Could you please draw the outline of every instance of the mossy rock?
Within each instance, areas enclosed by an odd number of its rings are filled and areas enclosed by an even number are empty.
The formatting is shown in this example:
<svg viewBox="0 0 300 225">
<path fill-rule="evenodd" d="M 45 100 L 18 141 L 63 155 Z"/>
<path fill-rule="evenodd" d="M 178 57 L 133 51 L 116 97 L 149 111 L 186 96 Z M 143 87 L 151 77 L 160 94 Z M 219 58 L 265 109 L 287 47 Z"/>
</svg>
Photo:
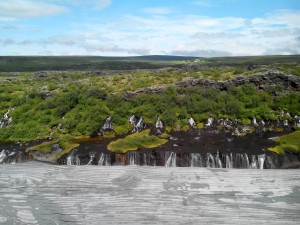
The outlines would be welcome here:
<svg viewBox="0 0 300 225">
<path fill-rule="evenodd" d="M 204 123 L 203 122 L 199 122 L 197 125 L 198 130 L 199 129 L 202 129 L 204 127 Z"/>
<path fill-rule="evenodd" d="M 57 143 L 57 141 L 50 141 L 48 142 L 44 142 L 41 144 L 31 147 L 27 149 L 26 148 L 26 152 L 34 151 L 38 151 L 44 153 L 50 153 L 51 151 L 51 149 L 52 145 Z"/>
<path fill-rule="evenodd" d="M 284 154 L 284 150 L 279 146 L 276 146 L 272 148 L 268 148 L 268 150 L 276 153 L 279 155 L 282 154 Z"/>
<path fill-rule="evenodd" d="M 165 133 L 163 133 L 159 135 L 159 137 L 165 139 L 169 139 L 171 136 L 172 135 Z"/>
<path fill-rule="evenodd" d="M 278 145 L 277 146 L 273 148 L 269 148 L 268 150 L 275 152 L 279 154 L 283 154 L 286 150 L 287 151 L 293 152 L 299 154 L 300 152 L 300 130 L 298 130 L 294 132 L 280 137 L 275 140 Z"/>
<path fill-rule="evenodd" d="M 154 148 L 164 144 L 169 140 L 157 138 L 159 137 L 151 135 L 149 135 L 150 131 L 149 129 L 148 129 L 141 132 L 128 135 L 127 137 L 113 141 L 107 146 L 108 150 L 118 153 L 125 153 L 128 151 L 134 151 L 139 149 L 140 148 Z"/>
<path fill-rule="evenodd" d="M 75 143 L 69 143 L 65 146 L 64 150 L 57 155 L 56 155 L 54 159 L 56 160 L 60 158 L 62 156 L 69 153 L 75 148 L 79 146 L 81 144 Z"/>
<path fill-rule="evenodd" d="M 115 137 L 115 133 L 112 131 L 107 132 L 109 131 L 105 131 L 103 135 L 103 137 L 108 138 L 114 138 Z"/>
</svg>

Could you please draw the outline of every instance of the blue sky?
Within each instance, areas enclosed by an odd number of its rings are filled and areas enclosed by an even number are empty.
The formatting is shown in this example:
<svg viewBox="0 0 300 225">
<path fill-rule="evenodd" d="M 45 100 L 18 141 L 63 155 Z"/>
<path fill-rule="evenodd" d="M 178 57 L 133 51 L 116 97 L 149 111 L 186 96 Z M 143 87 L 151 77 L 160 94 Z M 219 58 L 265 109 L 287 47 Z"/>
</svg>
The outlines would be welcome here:
<svg viewBox="0 0 300 225">
<path fill-rule="evenodd" d="M 149 55 L 157 54 L 164 55 L 182 55 L 212 57 L 217 56 L 264 55 L 279 55 L 300 54 L 300 0 L 294 0 L 88 0 L 0 0 L 0 55 L 91 55 L 114 56 Z"/>
</svg>

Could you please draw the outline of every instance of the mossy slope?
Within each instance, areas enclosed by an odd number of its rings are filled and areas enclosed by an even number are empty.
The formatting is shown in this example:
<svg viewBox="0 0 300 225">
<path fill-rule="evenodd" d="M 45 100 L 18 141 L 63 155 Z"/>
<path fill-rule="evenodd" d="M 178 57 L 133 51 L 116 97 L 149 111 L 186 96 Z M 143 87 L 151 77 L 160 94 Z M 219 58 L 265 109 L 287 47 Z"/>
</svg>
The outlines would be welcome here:
<svg viewBox="0 0 300 225">
<path fill-rule="evenodd" d="M 284 154 L 286 150 L 287 151 L 288 151 L 296 153 L 300 153 L 300 130 L 296 131 L 287 135 L 282 136 L 276 139 L 276 143 L 279 144 L 273 148 L 269 148 L 269 150 L 277 153 L 278 154 Z"/>
<path fill-rule="evenodd" d="M 111 151 L 113 152 L 120 153 L 125 153 L 128 151 L 132 151 L 137 150 L 140 148 L 154 148 L 164 144 L 168 141 L 167 140 L 158 138 L 157 136 L 149 135 L 150 131 L 151 130 L 147 129 L 139 133 L 136 133 L 129 135 L 122 139 L 119 139 L 110 143 L 107 148 Z"/>
</svg>

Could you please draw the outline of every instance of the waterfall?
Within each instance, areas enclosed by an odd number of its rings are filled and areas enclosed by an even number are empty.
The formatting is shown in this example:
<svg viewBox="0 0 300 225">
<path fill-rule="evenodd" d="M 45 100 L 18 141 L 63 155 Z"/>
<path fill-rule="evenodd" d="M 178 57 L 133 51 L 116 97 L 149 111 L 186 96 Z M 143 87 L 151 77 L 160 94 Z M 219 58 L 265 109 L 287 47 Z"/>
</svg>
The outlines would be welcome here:
<svg viewBox="0 0 300 225">
<path fill-rule="evenodd" d="M 99 157 L 98 164 L 100 166 L 111 166 L 111 159 L 110 154 L 106 154 L 102 152 Z"/>
<path fill-rule="evenodd" d="M 126 165 L 139 165 L 139 153 L 140 152 L 130 151 L 126 153 Z"/>
<path fill-rule="evenodd" d="M 158 116 L 155 127 L 158 128 L 163 128 L 163 124 L 159 117 Z"/>
<path fill-rule="evenodd" d="M 244 168 L 248 169 L 250 166 L 250 164 L 248 156 L 245 152 L 244 154 L 241 155 L 242 164 L 242 168 Z"/>
<path fill-rule="evenodd" d="M 153 160 L 153 163 L 152 160 L 152 156 L 153 155 L 144 153 L 143 156 L 143 165 L 146 166 L 156 166 L 156 160 Z"/>
<path fill-rule="evenodd" d="M 10 108 L 9 110 L 5 112 L 2 119 L 0 117 L 0 128 L 3 128 L 7 126 L 10 126 L 12 121 L 12 117 L 9 117 L 8 115 L 12 110 L 13 112 L 14 108 Z"/>
<path fill-rule="evenodd" d="M 194 126 L 196 126 L 196 124 L 193 118 L 190 118 L 188 121 L 189 125 L 193 127 Z"/>
<path fill-rule="evenodd" d="M 78 155 L 76 155 L 75 160 L 75 165 L 80 165 L 80 160 Z"/>
<path fill-rule="evenodd" d="M 166 167 L 174 167 L 178 166 L 183 167 L 196 167 L 219 168 L 228 168 L 251 169 L 258 169 L 269 168 L 273 169 L 277 168 L 279 163 L 290 162 L 288 158 L 283 158 L 283 160 L 277 163 L 275 159 L 270 156 L 265 154 L 255 155 L 249 155 L 245 153 L 231 153 L 223 154 L 218 152 L 214 153 L 177 153 L 169 151 L 164 152 L 164 158 L 161 154 L 154 151 L 151 153 L 147 153 L 135 151 L 129 151 L 125 154 L 100 153 L 97 158 L 99 166 L 107 166 L 116 165 L 123 166 L 127 165 L 144 166 L 150 166 L 163 165 Z M 21 161 L 22 153 L 17 151 L 11 152 L 4 150 L 0 152 L 0 163 L 11 163 Z M 66 157 L 66 165 L 81 165 L 79 155 L 72 152 Z M 86 165 L 93 165 L 96 161 L 96 154 L 91 151 L 90 157 Z M 164 162 L 161 161 L 162 158 Z"/>
<path fill-rule="evenodd" d="M 204 125 L 208 127 L 212 126 L 214 120 L 213 117 L 209 117 L 211 118 L 208 118 L 207 123 Z"/>
<path fill-rule="evenodd" d="M 258 155 L 258 167 L 259 169 L 263 169 L 264 168 L 265 154 L 260 154 L 262 155 Z"/>
<path fill-rule="evenodd" d="M 166 152 L 165 155 L 165 167 L 176 167 L 176 158 L 177 154 L 173 152 Z"/>
<path fill-rule="evenodd" d="M 191 153 L 190 158 L 191 159 L 190 166 L 193 167 L 203 167 L 201 154 L 199 153 Z"/>
<path fill-rule="evenodd" d="M 103 130 L 114 130 L 114 127 L 111 121 L 111 117 L 109 116 L 106 120 L 103 126 L 102 127 Z"/>
<path fill-rule="evenodd" d="M 98 165 L 103 166 L 104 165 L 105 155 L 102 151 L 102 153 L 101 153 L 98 161 Z"/>
<path fill-rule="evenodd" d="M 226 168 L 233 168 L 233 160 L 232 153 L 229 154 L 231 155 L 226 154 L 225 163 L 226 161 Z"/>
<path fill-rule="evenodd" d="M 73 165 L 73 158 L 74 158 L 72 154 L 70 154 L 67 158 L 67 165 Z"/>
<path fill-rule="evenodd" d="M 92 163 L 95 157 L 95 153 L 94 152 L 90 152 L 89 154 L 90 158 L 89 163 L 88 161 L 87 165 L 92 165 Z"/>
<path fill-rule="evenodd" d="M 214 168 L 216 167 L 216 166 L 214 157 L 210 154 L 212 153 L 207 153 L 207 156 L 206 167 L 211 168 L 209 167 Z"/>
<path fill-rule="evenodd" d="M 110 154 L 106 154 L 105 161 L 105 166 L 111 166 L 111 155 Z"/>
<path fill-rule="evenodd" d="M 251 158 L 251 164 L 250 168 L 253 169 L 257 169 L 257 164 L 256 155 L 252 155 Z"/>
<path fill-rule="evenodd" d="M 0 162 L 1 164 L 5 162 L 4 161 L 7 155 L 5 150 L 2 150 L 0 154 Z"/>
<path fill-rule="evenodd" d="M 219 154 L 219 152 L 217 152 L 215 159 L 216 167 L 218 168 L 222 168 L 222 164 Z"/>
</svg>

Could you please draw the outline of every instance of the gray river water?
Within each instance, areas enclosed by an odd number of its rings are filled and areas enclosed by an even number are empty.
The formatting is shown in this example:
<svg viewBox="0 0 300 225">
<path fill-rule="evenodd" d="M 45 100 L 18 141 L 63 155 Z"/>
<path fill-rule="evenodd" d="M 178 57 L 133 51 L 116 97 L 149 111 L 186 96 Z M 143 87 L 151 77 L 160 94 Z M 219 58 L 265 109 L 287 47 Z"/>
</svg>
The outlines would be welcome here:
<svg viewBox="0 0 300 225">
<path fill-rule="evenodd" d="M 299 170 L 260 170 L 215 168 L 177 167 L 119 166 L 110 167 L 92 166 L 60 166 L 31 161 L 17 164 L 0 165 L 0 224 L 113 224 L 299 224 L 300 218 L 300 177 Z"/>
</svg>

